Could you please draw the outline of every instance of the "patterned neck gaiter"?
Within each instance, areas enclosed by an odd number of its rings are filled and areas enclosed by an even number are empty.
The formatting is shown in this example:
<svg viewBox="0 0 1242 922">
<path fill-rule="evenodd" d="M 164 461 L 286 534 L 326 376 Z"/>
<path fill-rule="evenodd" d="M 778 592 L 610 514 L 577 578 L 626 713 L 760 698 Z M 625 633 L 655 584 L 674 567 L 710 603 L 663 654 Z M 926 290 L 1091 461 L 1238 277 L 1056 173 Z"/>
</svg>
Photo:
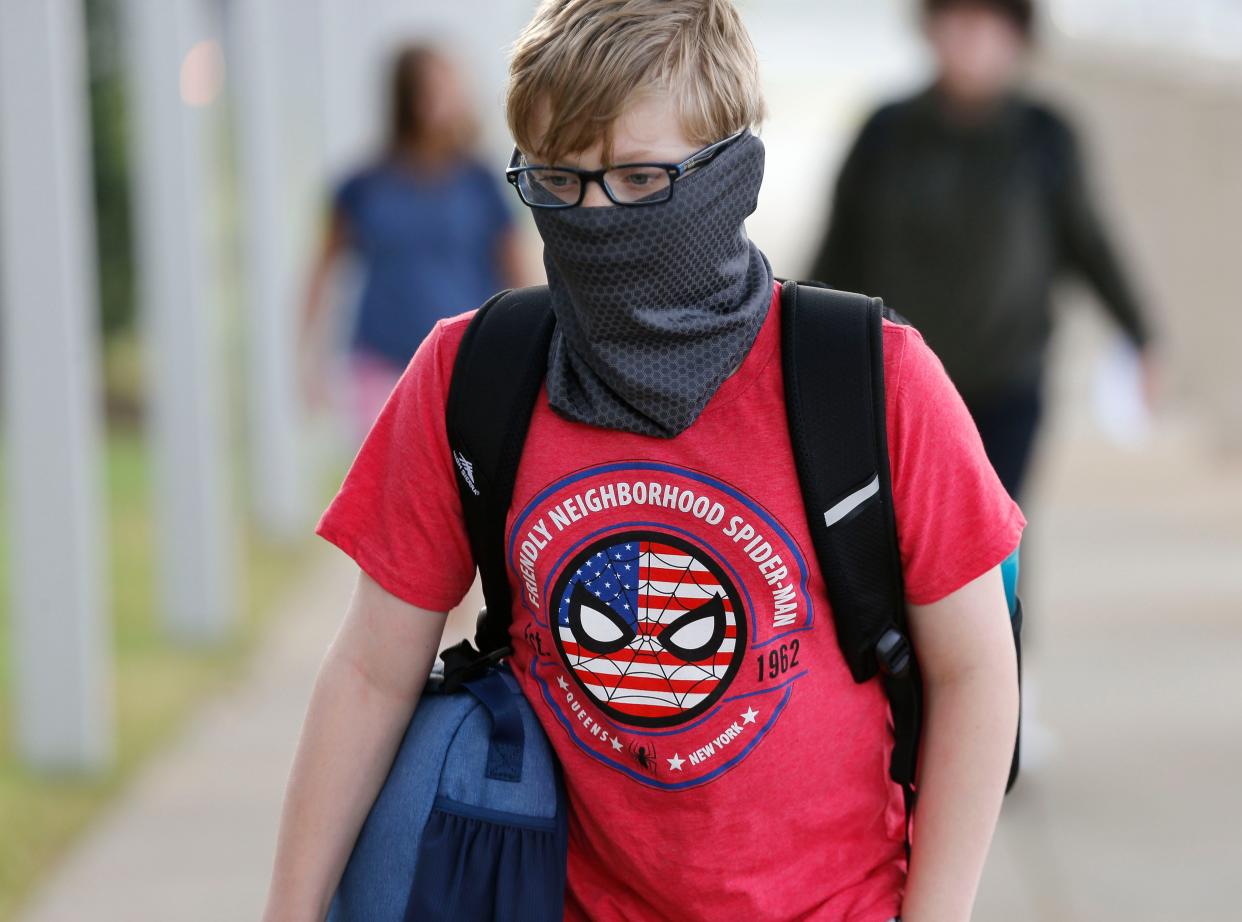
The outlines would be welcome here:
<svg viewBox="0 0 1242 922">
<path fill-rule="evenodd" d="M 534 218 L 545 245 L 544 259 L 557 326 L 549 353 L 547 384 L 550 406 L 566 418 L 600 427 L 672 439 L 691 425 L 725 379 L 740 365 L 763 323 L 772 298 L 774 274 L 766 257 L 746 236 L 744 222 L 756 207 L 764 166 L 764 145 L 748 133 L 703 167 L 678 181 L 668 203 L 643 207 L 582 207 L 560 210 L 534 209 Z"/>
</svg>

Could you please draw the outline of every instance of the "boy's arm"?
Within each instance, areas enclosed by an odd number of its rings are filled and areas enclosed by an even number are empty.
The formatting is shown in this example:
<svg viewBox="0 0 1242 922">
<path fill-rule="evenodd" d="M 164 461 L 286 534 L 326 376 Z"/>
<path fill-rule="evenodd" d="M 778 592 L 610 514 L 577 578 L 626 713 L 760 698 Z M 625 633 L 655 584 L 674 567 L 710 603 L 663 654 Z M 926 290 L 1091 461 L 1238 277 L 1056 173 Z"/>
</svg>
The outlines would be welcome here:
<svg viewBox="0 0 1242 922">
<path fill-rule="evenodd" d="M 997 821 L 1010 766 L 1018 718 L 1018 689 L 1016 656 L 999 566 L 932 605 L 909 605 L 910 628 L 925 686 L 925 716 L 910 869 L 902 914 L 903 922 L 968 922 L 986 856 Z"/>
<path fill-rule="evenodd" d="M 286 792 L 264 922 L 322 922 L 358 832 L 386 776 L 434 660 L 446 617 L 402 602 L 360 570 L 358 584 L 341 627 L 327 652 L 311 697 Z"/>
</svg>

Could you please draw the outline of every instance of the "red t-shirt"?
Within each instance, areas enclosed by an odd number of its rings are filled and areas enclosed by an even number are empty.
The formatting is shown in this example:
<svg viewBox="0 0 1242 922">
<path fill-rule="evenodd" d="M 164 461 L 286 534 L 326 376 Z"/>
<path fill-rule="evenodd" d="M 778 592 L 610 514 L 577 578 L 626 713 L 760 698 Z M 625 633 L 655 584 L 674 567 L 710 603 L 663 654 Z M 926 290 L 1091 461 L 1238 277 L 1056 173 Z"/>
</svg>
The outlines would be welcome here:
<svg viewBox="0 0 1242 922">
<path fill-rule="evenodd" d="M 723 383 L 694 424 L 672 441 L 599 429 L 558 417 L 542 395 L 534 411 L 508 520 L 507 550 L 515 601 L 511 665 L 562 762 L 571 808 L 567 920 L 725 919 L 884 922 L 900 912 L 905 871 L 903 793 L 888 777 L 892 738 L 880 683 L 855 684 L 838 648 L 823 580 L 814 559 L 790 446 L 779 357 L 779 296 L 769 315 L 742 367 Z M 447 611 L 461 600 L 475 577 L 443 422 L 448 382 L 469 314 L 440 322 L 412 360 L 316 531 L 345 551 L 388 592 L 426 610 Z M 884 335 L 889 448 L 906 595 L 911 603 L 935 602 L 997 565 L 1017 547 L 1025 521 L 989 466 L 973 423 L 940 363 L 914 329 L 885 323 Z"/>
</svg>

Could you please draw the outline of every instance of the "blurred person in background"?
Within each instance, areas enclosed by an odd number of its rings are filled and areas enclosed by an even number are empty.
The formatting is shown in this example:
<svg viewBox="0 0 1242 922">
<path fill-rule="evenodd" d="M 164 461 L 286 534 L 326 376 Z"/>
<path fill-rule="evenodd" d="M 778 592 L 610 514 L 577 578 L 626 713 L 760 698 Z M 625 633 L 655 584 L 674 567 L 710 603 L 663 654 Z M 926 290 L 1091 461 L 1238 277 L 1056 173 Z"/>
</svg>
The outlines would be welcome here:
<svg viewBox="0 0 1242 922">
<path fill-rule="evenodd" d="M 1058 113 L 1023 93 L 1021 73 L 1032 44 L 1034 12 L 1031 0 L 924 0 L 924 27 L 938 69 L 931 85 L 912 97 L 883 106 L 867 120 L 840 172 L 827 231 L 810 275 L 837 288 L 878 295 L 909 318 L 940 357 L 967 404 L 980 431 L 988 455 L 1009 493 L 1019 500 L 1043 409 L 1044 380 L 1053 322 L 1050 295 L 1054 279 L 1066 269 L 1088 282 L 1141 355 L 1145 395 L 1150 404 L 1156 388 L 1150 326 L 1093 204 L 1074 131 Z"/>
<path fill-rule="evenodd" d="M 511 214 L 494 173 L 471 156 L 477 133 L 477 118 L 456 67 L 443 51 L 427 44 L 414 44 L 399 51 L 391 69 L 386 144 L 375 161 L 344 180 L 334 195 L 329 225 L 312 269 L 302 319 L 304 387 L 312 403 L 322 398 L 323 361 L 310 341 L 328 307 L 331 272 L 346 253 L 358 258 L 365 276 L 350 338 L 350 409 L 358 439 L 365 435 L 414 352 L 438 319 L 477 307 L 498 290 L 519 284 L 520 250 Z"/>
</svg>

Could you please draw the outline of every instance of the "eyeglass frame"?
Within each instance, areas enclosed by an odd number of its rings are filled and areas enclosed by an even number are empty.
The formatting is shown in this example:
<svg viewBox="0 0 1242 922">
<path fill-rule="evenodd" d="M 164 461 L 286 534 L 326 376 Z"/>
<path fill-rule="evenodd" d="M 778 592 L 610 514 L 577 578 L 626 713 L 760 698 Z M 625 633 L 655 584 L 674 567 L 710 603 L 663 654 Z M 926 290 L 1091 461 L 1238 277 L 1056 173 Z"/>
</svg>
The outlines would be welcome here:
<svg viewBox="0 0 1242 922">
<path fill-rule="evenodd" d="M 592 170 L 563 166 L 526 164 L 519 166 L 519 160 L 524 156 L 516 145 L 505 173 L 507 181 L 514 186 L 522 203 L 531 208 L 559 210 L 581 206 L 589 182 L 595 182 L 613 204 L 622 207 L 645 207 L 665 204 L 671 201 L 676 181 L 710 162 L 727 147 L 747 134 L 749 129 L 743 128 L 734 134 L 700 149 L 679 163 L 640 162 L 619 164 L 604 169 Z M 615 170 L 635 167 L 658 168 L 666 171 L 670 179 L 668 196 L 659 200 L 624 202 L 617 199 L 604 180 L 604 175 Z M 580 181 L 579 194 L 576 201 L 554 204 L 529 202 L 523 194 L 519 182 L 521 174 L 537 170 L 554 170 L 578 175 Z"/>
</svg>

